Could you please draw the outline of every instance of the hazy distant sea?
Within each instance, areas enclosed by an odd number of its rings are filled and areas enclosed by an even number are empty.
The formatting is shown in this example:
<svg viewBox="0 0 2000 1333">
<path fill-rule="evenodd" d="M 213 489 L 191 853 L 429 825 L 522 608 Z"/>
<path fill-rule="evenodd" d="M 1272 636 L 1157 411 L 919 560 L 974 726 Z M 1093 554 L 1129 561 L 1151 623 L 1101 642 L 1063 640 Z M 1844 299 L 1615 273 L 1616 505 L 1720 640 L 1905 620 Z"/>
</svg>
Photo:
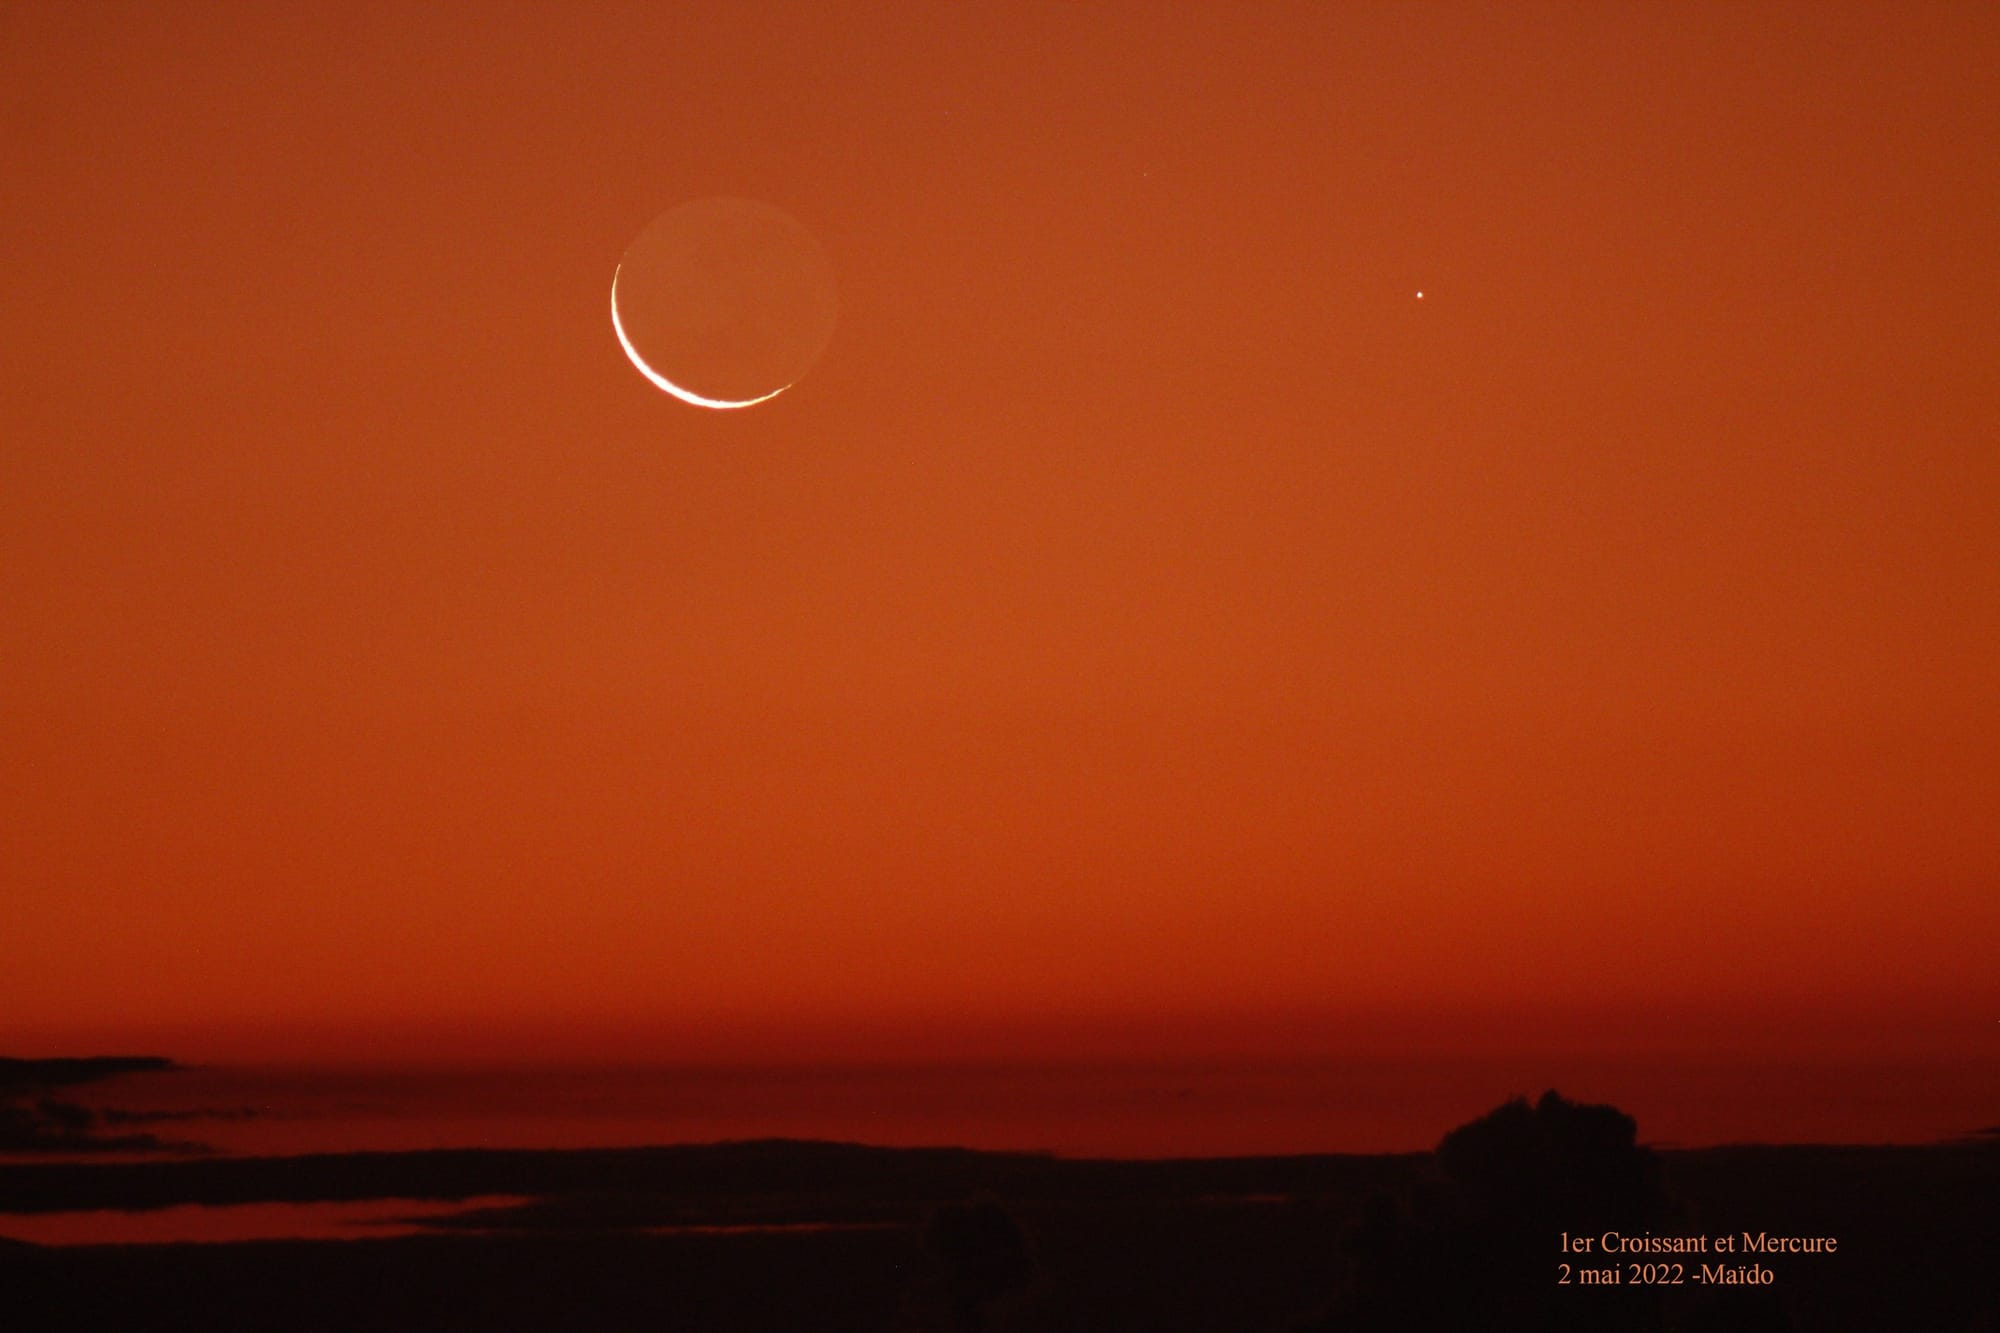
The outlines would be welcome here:
<svg viewBox="0 0 2000 1333">
<path fill-rule="evenodd" d="M 1005 1066 L 757 1069 L 539 1066 L 474 1068 L 215 1066 L 113 1080 L 87 1090 L 97 1106 L 193 1114 L 147 1128 L 237 1154 L 478 1147 L 556 1148 L 705 1142 L 768 1137 L 1051 1151 L 1067 1155 L 1150 1157 L 1426 1150 L 1448 1129 L 1513 1096 L 1554 1087 L 1573 1099 L 1610 1102 L 1636 1116 L 1643 1141 L 1690 1146 L 1740 1142 L 1919 1143 L 1960 1136 L 2000 1122 L 2000 1061 L 1890 1064 L 1456 1060 L 1327 1062 L 1290 1065 Z"/>
</svg>

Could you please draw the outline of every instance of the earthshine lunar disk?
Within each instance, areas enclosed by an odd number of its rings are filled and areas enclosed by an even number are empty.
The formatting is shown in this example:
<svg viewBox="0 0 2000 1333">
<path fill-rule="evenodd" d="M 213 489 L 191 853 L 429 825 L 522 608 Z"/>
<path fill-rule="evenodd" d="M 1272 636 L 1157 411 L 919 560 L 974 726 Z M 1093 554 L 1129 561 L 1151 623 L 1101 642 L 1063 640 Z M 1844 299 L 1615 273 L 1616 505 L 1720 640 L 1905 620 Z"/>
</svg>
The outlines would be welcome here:
<svg viewBox="0 0 2000 1333">
<path fill-rule="evenodd" d="M 838 305 L 831 266 L 815 238 L 802 224 L 772 206 L 748 199 L 715 197 L 681 205 L 657 217 L 633 241 L 614 272 L 610 297 L 613 332 L 635 368 L 657 387 L 692 405 L 713 409 L 737 409 L 770 400 L 799 380 L 821 354 L 833 331 Z"/>
</svg>

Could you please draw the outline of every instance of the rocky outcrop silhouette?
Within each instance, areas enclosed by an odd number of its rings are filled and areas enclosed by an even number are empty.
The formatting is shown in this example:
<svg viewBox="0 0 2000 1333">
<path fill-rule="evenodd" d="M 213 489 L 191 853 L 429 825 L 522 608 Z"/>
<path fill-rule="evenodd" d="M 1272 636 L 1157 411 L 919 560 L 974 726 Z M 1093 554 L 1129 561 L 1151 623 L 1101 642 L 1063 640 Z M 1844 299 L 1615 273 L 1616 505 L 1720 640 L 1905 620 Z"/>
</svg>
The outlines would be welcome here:
<svg viewBox="0 0 2000 1333">
<path fill-rule="evenodd" d="M 1519 1097 L 1446 1134 L 1436 1152 L 1437 1174 L 1408 1197 L 1375 1196 L 1344 1237 L 1349 1278 L 1315 1333 L 1425 1333 L 1477 1329 L 1498 1333 L 1640 1333 L 1666 1329 L 1656 1288 L 1583 1288 L 1558 1282 L 1564 1233 L 1594 1236 L 1611 1229 L 1635 1234 L 1666 1226 L 1674 1211 L 1656 1155 L 1637 1142 L 1635 1120 L 1611 1106 L 1574 1103 L 1549 1090 L 1534 1104 Z"/>
</svg>

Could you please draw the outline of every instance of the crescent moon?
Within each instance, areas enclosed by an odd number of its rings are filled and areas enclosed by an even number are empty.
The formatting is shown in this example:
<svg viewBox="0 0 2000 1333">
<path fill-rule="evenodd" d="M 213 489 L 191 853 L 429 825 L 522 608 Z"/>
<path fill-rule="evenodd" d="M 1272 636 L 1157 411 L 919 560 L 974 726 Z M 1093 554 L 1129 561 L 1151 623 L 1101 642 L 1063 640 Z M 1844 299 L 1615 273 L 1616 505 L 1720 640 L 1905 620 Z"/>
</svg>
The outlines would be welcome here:
<svg viewBox="0 0 2000 1333">
<path fill-rule="evenodd" d="M 767 401 L 792 386 L 788 383 L 766 394 L 742 400 L 719 400 L 698 395 L 676 384 L 650 367 L 635 348 L 625 332 L 618 310 L 617 285 L 622 263 L 615 271 L 611 291 L 611 314 L 615 334 L 626 355 L 636 369 L 658 388 L 694 406 L 718 410 L 730 410 L 743 408 Z"/>
</svg>

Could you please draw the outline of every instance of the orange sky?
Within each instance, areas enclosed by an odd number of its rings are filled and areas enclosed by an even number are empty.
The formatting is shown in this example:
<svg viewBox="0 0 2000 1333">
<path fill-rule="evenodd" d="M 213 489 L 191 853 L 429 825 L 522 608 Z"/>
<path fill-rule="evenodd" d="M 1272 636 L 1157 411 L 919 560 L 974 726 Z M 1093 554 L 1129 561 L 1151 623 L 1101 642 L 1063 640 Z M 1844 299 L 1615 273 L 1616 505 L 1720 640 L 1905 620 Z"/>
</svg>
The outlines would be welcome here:
<svg viewBox="0 0 2000 1333">
<path fill-rule="evenodd" d="M 0 9 L 0 422 L 0 1048 L 163 1044 L 180 1053 L 590 1047 L 636 1051 L 1252 1049 L 1437 1041 L 1815 1040 L 1992 1051 L 2000 948 L 2000 319 L 2000 18 L 1990 5 L 1130 5 L 801 6 L 11 5 Z M 788 395 L 743 413 L 700 413 L 654 390 L 622 359 L 605 314 L 612 265 L 660 210 L 717 192 L 769 200 L 816 232 L 840 273 L 843 317 L 825 359 Z"/>
</svg>

